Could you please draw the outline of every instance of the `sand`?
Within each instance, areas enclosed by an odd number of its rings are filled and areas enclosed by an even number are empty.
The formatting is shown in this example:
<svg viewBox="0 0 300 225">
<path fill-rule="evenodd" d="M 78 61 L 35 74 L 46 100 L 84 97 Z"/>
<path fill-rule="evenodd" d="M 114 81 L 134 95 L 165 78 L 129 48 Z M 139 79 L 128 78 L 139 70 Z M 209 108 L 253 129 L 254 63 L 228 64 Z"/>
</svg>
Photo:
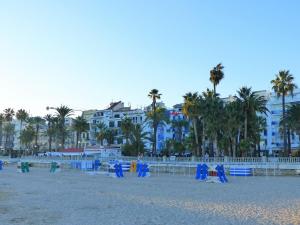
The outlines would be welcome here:
<svg viewBox="0 0 300 225">
<path fill-rule="evenodd" d="M 242 178 L 228 177 L 230 182 L 226 184 L 202 183 L 195 180 L 191 177 L 178 175 L 165 175 L 153 176 L 149 178 L 138 178 L 132 175 L 127 175 L 125 179 L 110 178 L 103 175 L 90 175 L 82 171 L 64 170 L 59 173 L 51 174 L 44 168 L 32 168 L 29 174 L 17 174 L 15 166 L 9 166 L 0 172 L 0 225 L 12 224 L 41 225 L 45 224 L 74 225 L 92 225 L 96 224 L 115 225 L 157 225 L 216 224 L 300 224 L 300 177 L 254 177 Z"/>
</svg>

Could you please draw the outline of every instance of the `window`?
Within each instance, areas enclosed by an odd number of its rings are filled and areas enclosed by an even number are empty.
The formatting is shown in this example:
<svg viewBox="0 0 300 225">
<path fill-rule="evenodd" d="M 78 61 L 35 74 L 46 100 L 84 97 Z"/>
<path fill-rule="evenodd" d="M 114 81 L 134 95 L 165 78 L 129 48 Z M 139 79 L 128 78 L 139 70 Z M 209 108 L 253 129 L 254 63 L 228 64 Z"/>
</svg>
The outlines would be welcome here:
<svg viewBox="0 0 300 225">
<path fill-rule="evenodd" d="M 118 127 L 121 127 L 121 121 L 118 121 L 117 123 Z"/>
<path fill-rule="evenodd" d="M 115 113 L 114 118 L 120 118 L 120 114 L 116 114 Z"/>
<path fill-rule="evenodd" d="M 109 127 L 112 128 L 114 127 L 114 121 L 110 121 L 109 123 Z"/>
</svg>

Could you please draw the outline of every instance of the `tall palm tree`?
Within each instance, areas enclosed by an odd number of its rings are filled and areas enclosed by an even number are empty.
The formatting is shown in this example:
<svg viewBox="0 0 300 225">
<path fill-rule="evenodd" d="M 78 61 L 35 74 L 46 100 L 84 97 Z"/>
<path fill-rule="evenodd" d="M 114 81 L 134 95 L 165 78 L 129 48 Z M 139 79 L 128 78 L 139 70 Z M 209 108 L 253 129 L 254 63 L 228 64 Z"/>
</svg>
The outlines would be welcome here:
<svg viewBox="0 0 300 225">
<path fill-rule="evenodd" d="M 44 119 L 47 123 L 47 129 L 46 133 L 48 137 L 48 149 L 51 153 L 52 149 L 52 144 L 53 138 L 56 132 L 55 121 L 55 117 L 53 115 L 49 114 L 48 114 L 44 116 Z"/>
<path fill-rule="evenodd" d="M 121 129 L 124 136 L 126 140 L 126 144 L 128 144 L 129 139 L 131 132 L 133 128 L 133 124 L 131 119 L 127 117 L 121 121 Z"/>
<path fill-rule="evenodd" d="M 151 114 L 152 112 L 153 130 L 153 140 L 152 153 L 155 154 L 156 154 L 157 146 L 157 131 L 159 123 L 158 119 L 156 118 L 157 116 L 157 100 L 161 98 L 161 95 L 157 89 L 153 89 L 149 92 L 148 96 L 152 101 L 152 109 Z"/>
<path fill-rule="evenodd" d="M 205 124 L 205 128 L 204 129 L 206 134 L 210 141 L 211 152 L 212 152 L 214 156 L 219 156 L 218 141 L 218 136 L 220 135 L 221 129 L 221 123 L 224 109 L 223 108 L 223 103 L 219 97 L 218 94 L 215 94 L 214 91 L 207 89 L 206 91 L 202 93 L 203 97 L 203 101 L 202 101 L 204 106 L 203 113 L 203 120 Z"/>
<path fill-rule="evenodd" d="M 199 157 L 200 153 L 199 139 L 198 134 L 197 123 L 201 114 L 201 106 L 200 108 L 201 102 L 201 97 L 197 92 L 193 93 L 189 92 L 183 96 L 184 100 L 183 109 L 183 113 L 192 123 L 193 128 L 194 132 L 194 136 L 196 145 L 196 153 Z M 202 153 L 206 150 L 202 149 Z"/>
<path fill-rule="evenodd" d="M 35 131 L 33 127 L 29 123 L 29 125 L 25 127 L 26 128 L 22 130 L 19 138 L 22 145 L 23 143 L 27 149 L 31 149 L 31 144 L 34 140 L 35 136 Z"/>
<path fill-rule="evenodd" d="M 35 130 L 35 143 L 34 150 L 37 151 L 39 150 L 39 142 L 38 144 L 39 137 L 41 126 L 43 126 L 45 124 L 45 120 L 41 117 L 40 116 L 36 116 L 34 117 L 30 117 L 28 120 L 30 124 L 34 126 Z"/>
<path fill-rule="evenodd" d="M 0 147 L 2 147 L 3 132 L 3 122 L 5 121 L 5 117 L 3 113 L 0 113 Z"/>
<path fill-rule="evenodd" d="M 153 142 L 152 151 L 153 154 L 156 154 L 157 150 L 157 131 L 159 126 L 163 126 L 167 123 L 169 122 L 166 109 L 162 107 L 157 107 L 156 106 L 155 111 L 149 111 L 146 116 L 146 121 L 150 126 L 153 130 L 152 141 Z"/>
<path fill-rule="evenodd" d="M 242 87 L 238 92 L 238 100 L 242 107 L 242 111 L 244 115 L 244 139 L 247 140 L 248 136 L 248 130 L 249 118 L 256 114 L 257 112 L 267 114 L 268 110 L 266 106 L 267 101 L 264 96 L 259 96 L 257 92 L 253 92 L 251 88 L 246 87 Z"/>
<path fill-rule="evenodd" d="M 290 129 L 294 132 L 296 132 L 299 136 L 300 134 L 300 104 L 293 104 L 287 108 L 286 117 L 287 123 L 291 124 L 290 125 Z"/>
<path fill-rule="evenodd" d="M 61 146 L 63 150 L 65 147 L 65 141 L 66 133 L 65 122 L 66 118 L 67 118 L 73 114 L 73 110 L 67 106 L 61 105 L 60 107 L 54 108 L 56 109 L 57 117 L 59 118 L 59 122 L 58 127 L 60 132 L 61 142 Z"/>
<path fill-rule="evenodd" d="M 210 80 L 213 85 L 213 89 L 215 94 L 216 94 L 216 87 L 224 77 L 224 71 L 223 73 L 224 66 L 220 63 L 211 70 L 210 71 Z"/>
<path fill-rule="evenodd" d="M 25 112 L 27 111 L 23 109 L 19 109 L 16 114 L 16 117 L 20 122 L 19 136 L 20 136 L 23 128 L 22 126 L 24 121 L 26 121 L 27 120 L 29 116 L 28 112 Z M 22 149 L 22 145 L 20 145 L 21 151 Z M 22 144 L 21 141 L 20 144 Z"/>
<path fill-rule="evenodd" d="M 281 95 L 282 99 L 282 117 L 285 118 L 286 110 L 286 105 L 285 98 L 290 92 L 293 96 L 293 90 L 297 88 L 296 84 L 294 82 L 294 78 L 292 74 L 290 74 L 289 70 L 282 70 L 277 74 L 275 79 L 271 81 L 272 87 L 272 89 L 276 92 L 278 99 Z M 284 121 L 283 128 L 284 150 L 286 153 L 287 149 L 287 131 L 285 122 Z M 289 155 L 291 153 L 291 149 L 289 147 L 288 151 Z"/>
<path fill-rule="evenodd" d="M 12 108 L 8 108 L 4 110 L 4 118 L 6 123 L 7 123 L 4 128 L 6 134 L 5 143 L 5 148 L 7 148 L 11 149 L 13 144 L 9 142 L 11 142 L 11 137 L 14 133 L 15 126 L 11 124 L 12 121 L 15 114 L 14 110 Z"/>
<path fill-rule="evenodd" d="M 222 147 L 227 147 L 229 148 L 228 152 L 231 156 L 236 157 L 237 143 L 237 138 L 239 131 L 243 124 L 243 115 L 241 112 L 241 108 L 242 108 L 238 101 L 234 101 L 226 104 L 225 105 L 223 112 L 222 120 L 221 124 L 222 134 L 222 139 L 226 139 L 223 142 L 227 143 L 228 145 Z"/>
<path fill-rule="evenodd" d="M 9 150 L 9 154 L 11 157 L 11 151 L 13 147 L 13 141 L 12 139 L 15 133 L 15 125 L 9 122 L 7 123 L 6 123 L 3 129 L 5 136 L 5 149 L 8 149 Z"/>
<path fill-rule="evenodd" d="M 76 148 L 78 148 L 78 144 L 80 138 L 81 140 L 81 135 L 84 131 L 85 132 L 89 130 L 89 124 L 86 119 L 82 116 L 79 116 L 75 118 L 73 122 L 73 128 L 76 132 Z"/>
</svg>

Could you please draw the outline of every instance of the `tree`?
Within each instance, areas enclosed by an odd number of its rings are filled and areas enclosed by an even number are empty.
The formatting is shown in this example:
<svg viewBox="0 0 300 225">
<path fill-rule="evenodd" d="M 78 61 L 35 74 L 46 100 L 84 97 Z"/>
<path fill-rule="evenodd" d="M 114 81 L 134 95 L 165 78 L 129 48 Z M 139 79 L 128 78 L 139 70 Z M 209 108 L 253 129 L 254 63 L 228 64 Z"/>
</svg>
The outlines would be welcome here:
<svg viewBox="0 0 300 225">
<path fill-rule="evenodd" d="M 13 140 L 11 140 L 13 136 L 15 131 L 15 126 L 10 122 L 12 121 L 15 114 L 14 110 L 10 108 L 8 108 L 4 110 L 4 118 L 6 123 L 4 127 L 5 137 L 5 149 L 9 149 L 8 148 L 11 150 L 13 146 Z"/>
<path fill-rule="evenodd" d="M 25 112 L 27 111 L 23 109 L 19 109 L 16 114 L 16 118 L 20 121 L 20 127 L 19 134 L 20 136 L 23 128 L 23 126 L 22 128 L 23 122 L 27 120 L 29 116 L 28 112 Z M 22 149 L 22 145 L 20 145 L 21 150 Z M 22 144 L 21 141 L 20 143 Z"/>
<path fill-rule="evenodd" d="M 107 128 L 106 124 L 102 122 L 101 121 L 98 125 L 97 123 L 97 129 L 98 127 L 99 131 L 97 134 L 97 140 L 101 141 L 100 142 L 100 145 L 103 146 L 103 141 L 105 138 L 105 136 Z"/>
<path fill-rule="evenodd" d="M 210 71 L 210 80 L 213 85 L 214 94 L 216 94 L 216 87 L 224 77 L 224 71 L 223 73 L 224 66 L 220 63 L 211 70 Z"/>
<path fill-rule="evenodd" d="M 218 98 L 218 94 L 215 94 L 214 91 L 207 89 L 206 92 L 202 92 L 203 100 L 202 102 L 203 106 L 203 121 L 205 124 L 204 131 L 210 141 L 210 143 L 211 155 L 218 156 L 219 156 L 218 142 L 218 138 L 221 132 L 221 124 L 223 113 L 223 103 L 219 97 Z"/>
<path fill-rule="evenodd" d="M 10 122 L 12 121 L 15 114 L 14 110 L 10 108 L 8 108 L 4 110 L 4 115 L 5 121 Z"/>
<path fill-rule="evenodd" d="M 121 121 L 121 130 L 126 140 L 126 144 L 128 144 L 129 138 L 132 131 L 134 125 L 133 124 L 131 119 L 126 117 L 126 118 Z"/>
<path fill-rule="evenodd" d="M 149 92 L 148 97 L 152 99 L 152 111 L 148 113 L 150 114 L 152 118 L 151 118 L 153 122 L 152 124 L 153 132 L 153 140 L 152 153 L 155 154 L 156 154 L 157 142 L 157 131 L 159 123 L 160 122 L 157 117 L 158 110 L 157 109 L 157 100 L 161 98 L 161 95 L 157 89 L 153 89 Z"/>
<path fill-rule="evenodd" d="M 248 139 L 248 130 L 249 118 L 256 114 L 257 112 L 267 114 L 268 110 L 266 106 L 267 101 L 264 96 L 259 96 L 256 92 L 252 92 L 251 88 L 246 87 L 242 87 L 238 92 L 238 100 L 241 105 L 243 114 L 244 114 L 244 139 Z"/>
<path fill-rule="evenodd" d="M 52 149 L 52 142 L 57 130 L 56 128 L 57 122 L 56 124 L 57 120 L 57 117 L 55 117 L 49 114 L 48 114 L 44 116 L 44 120 L 46 121 L 47 125 L 47 129 L 46 134 L 48 137 L 48 149 L 51 153 Z"/>
<path fill-rule="evenodd" d="M 286 118 L 286 123 L 288 123 L 291 130 L 291 131 L 296 132 L 299 136 L 300 134 L 300 104 L 294 104 L 290 106 L 287 109 L 286 115 L 285 120 Z"/>
<path fill-rule="evenodd" d="M 61 146 L 63 150 L 65 147 L 65 143 L 66 133 L 65 122 L 66 118 L 67 118 L 73 114 L 73 110 L 67 106 L 61 105 L 61 106 L 56 108 L 56 110 L 57 116 L 59 120 L 58 125 L 59 132 L 61 140 Z"/>
<path fill-rule="evenodd" d="M 5 147 L 6 151 L 7 149 L 11 150 L 13 147 L 13 137 L 15 133 L 15 125 L 10 123 L 6 123 L 3 129 L 5 136 Z"/>
<path fill-rule="evenodd" d="M 112 145 L 113 144 L 114 144 L 115 137 L 116 135 L 116 131 L 113 129 L 106 129 L 104 136 L 107 142 L 108 146 Z"/>
<path fill-rule="evenodd" d="M 197 123 L 200 117 L 201 113 L 201 97 L 197 92 L 193 93 L 190 92 L 183 96 L 184 100 L 183 109 L 183 113 L 192 123 L 195 141 L 196 145 L 196 150 L 195 152 L 199 157 L 200 153 L 199 139 L 198 136 Z M 203 148 L 202 150 L 202 154 L 204 152 Z"/>
<path fill-rule="evenodd" d="M 290 74 L 289 70 L 282 70 L 277 74 L 275 79 L 271 81 L 272 87 L 272 89 L 276 92 L 278 99 L 281 95 L 282 99 L 282 118 L 285 118 L 286 110 L 286 105 L 285 98 L 290 92 L 293 96 L 293 90 L 297 88 L 296 84 L 294 82 L 294 78 L 292 74 Z M 283 130 L 284 148 L 285 153 L 287 150 L 287 130 L 285 120 L 283 120 L 284 124 L 283 125 Z M 291 149 L 289 147 L 288 151 L 289 155 L 291 153 Z"/>
<path fill-rule="evenodd" d="M 5 121 L 5 117 L 3 113 L 0 113 L 0 147 L 2 147 L 3 132 L 3 122 Z"/>
<path fill-rule="evenodd" d="M 224 152 L 230 153 L 228 154 L 236 158 L 237 143 L 237 138 L 240 130 L 243 124 L 243 116 L 242 109 L 241 105 L 239 101 L 234 101 L 226 104 L 225 105 L 223 110 L 222 121 L 220 122 L 221 126 L 221 139 L 220 144 L 224 149 L 225 151 L 227 147 L 227 151 Z"/>
<path fill-rule="evenodd" d="M 34 145 L 35 143 L 34 150 L 37 151 L 38 151 L 40 146 L 39 145 L 38 141 L 41 127 L 42 126 L 45 124 L 45 120 L 41 117 L 40 116 L 36 116 L 34 117 L 30 117 L 28 120 L 31 125 L 34 126 L 35 132 L 35 141 Z"/>
<path fill-rule="evenodd" d="M 27 149 L 31 149 L 31 145 L 34 140 L 35 136 L 35 131 L 33 127 L 31 126 L 33 125 L 28 125 L 25 129 L 21 131 L 20 135 L 19 139 L 20 137 L 20 142 L 25 145 Z"/>
<path fill-rule="evenodd" d="M 153 130 L 152 141 L 153 141 L 153 145 L 155 145 L 155 147 L 152 147 L 153 152 L 151 153 L 156 154 L 156 152 L 157 146 L 156 148 L 157 142 L 157 130 L 159 126 L 163 126 L 167 123 L 169 122 L 167 112 L 165 108 L 161 107 L 157 107 L 156 106 L 155 111 L 150 110 L 152 111 L 147 112 L 146 119 L 146 121 L 150 126 Z"/>
<path fill-rule="evenodd" d="M 187 128 L 188 122 L 185 120 L 173 120 L 171 123 L 174 133 L 174 140 L 176 140 L 176 141 L 181 143 L 182 142 L 182 138 L 183 130 L 186 126 Z"/>
<path fill-rule="evenodd" d="M 73 122 L 73 128 L 76 132 L 76 148 L 78 148 L 78 144 L 79 140 L 81 137 L 81 133 L 85 132 L 89 130 L 89 124 L 83 116 L 79 116 L 75 118 Z"/>
</svg>

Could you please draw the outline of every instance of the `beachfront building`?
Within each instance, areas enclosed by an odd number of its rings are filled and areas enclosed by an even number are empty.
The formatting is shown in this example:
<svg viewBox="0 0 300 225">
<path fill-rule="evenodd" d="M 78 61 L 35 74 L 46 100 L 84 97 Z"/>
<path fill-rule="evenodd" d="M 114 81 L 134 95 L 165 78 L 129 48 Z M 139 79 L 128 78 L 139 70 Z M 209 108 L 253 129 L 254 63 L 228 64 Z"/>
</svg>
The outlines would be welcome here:
<svg viewBox="0 0 300 225">
<path fill-rule="evenodd" d="M 113 145 L 120 146 L 125 142 L 121 129 L 121 121 L 126 118 L 130 118 L 133 124 L 143 124 L 146 118 L 146 115 L 143 109 L 133 109 L 129 106 L 125 107 L 123 102 L 119 101 L 118 102 L 114 102 L 109 105 L 110 106 L 103 110 L 98 110 L 94 112 L 93 116 L 90 117 L 89 121 L 90 125 L 89 138 L 89 143 L 91 146 L 100 145 L 100 143 L 97 139 L 97 135 L 100 131 L 99 124 L 105 124 L 105 126 L 115 132 L 115 136 Z M 109 145 L 105 139 L 103 145 Z"/>
<path fill-rule="evenodd" d="M 267 106 L 269 111 L 267 118 L 267 128 L 264 132 L 263 137 L 264 135 L 265 142 L 263 147 L 271 153 L 275 154 L 283 150 L 284 143 L 283 138 L 280 132 L 279 122 L 282 115 L 282 103 L 281 96 L 279 99 L 276 94 L 277 93 L 271 92 L 273 93 L 269 93 Z M 300 89 L 296 89 L 293 94 L 286 96 L 286 103 L 287 107 L 293 104 L 300 104 Z M 291 133 L 291 147 L 292 151 L 300 148 L 300 143 L 299 136 L 295 133 Z"/>
</svg>

